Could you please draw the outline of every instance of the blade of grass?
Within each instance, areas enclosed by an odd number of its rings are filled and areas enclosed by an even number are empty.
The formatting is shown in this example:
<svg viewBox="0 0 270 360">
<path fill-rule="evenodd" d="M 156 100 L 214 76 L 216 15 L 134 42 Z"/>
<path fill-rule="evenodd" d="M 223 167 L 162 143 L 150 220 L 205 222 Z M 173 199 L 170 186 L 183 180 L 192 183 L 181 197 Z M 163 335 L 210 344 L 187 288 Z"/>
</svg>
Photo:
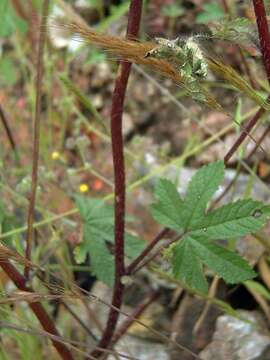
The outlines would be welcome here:
<svg viewBox="0 0 270 360">
<path fill-rule="evenodd" d="M 102 126 L 103 130 L 108 134 L 109 132 L 104 120 L 100 115 L 93 104 L 69 78 L 62 74 L 59 78 L 64 84 L 67 88 L 70 91 L 74 94 L 85 107 L 87 109 L 92 113 L 97 123 Z"/>
<path fill-rule="evenodd" d="M 13 151 L 17 162 L 20 164 L 20 159 L 15 140 L 13 136 L 13 134 L 9 125 L 8 120 L 2 106 L 0 104 L 0 116 L 2 123 L 4 127 L 11 147 Z"/>
</svg>

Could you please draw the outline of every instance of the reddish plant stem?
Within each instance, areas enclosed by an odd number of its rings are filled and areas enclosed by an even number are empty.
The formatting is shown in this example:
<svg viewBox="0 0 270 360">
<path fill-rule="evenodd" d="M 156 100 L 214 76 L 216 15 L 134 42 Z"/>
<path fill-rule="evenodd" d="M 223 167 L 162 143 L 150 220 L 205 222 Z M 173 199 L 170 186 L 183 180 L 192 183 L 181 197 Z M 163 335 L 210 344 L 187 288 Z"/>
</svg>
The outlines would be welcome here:
<svg viewBox="0 0 270 360">
<path fill-rule="evenodd" d="M 124 150 L 122 131 L 122 118 L 123 108 L 126 90 L 131 67 L 131 63 L 127 62 L 121 62 L 121 69 L 120 74 L 116 80 L 112 101 L 111 120 L 111 131 L 112 149 L 115 184 L 115 279 L 112 300 L 112 304 L 114 308 L 110 309 L 106 326 L 98 346 L 100 348 L 107 348 L 110 344 L 118 321 L 119 313 L 116 309 L 120 309 L 122 301 L 124 286 L 120 280 L 125 273 L 124 256 L 124 241 L 125 219 L 125 179 Z M 134 37 L 138 34 L 142 8 L 142 0 L 132 0 L 130 5 L 127 30 L 127 37 Z M 97 349 L 91 354 L 97 358 L 103 355 L 102 351 Z"/>
<path fill-rule="evenodd" d="M 246 138 L 250 132 L 257 123 L 258 121 L 265 112 L 264 108 L 260 108 L 254 116 L 248 123 L 244 128 L 238 138 L 232 146 L 227 153 L 224 158 L 224 163 L 227 164 L 230 159 L 237 150 Z M 267 99 L 267 102 L 270 101 L 270 94 Z"/>
<path fill-rule="evenodd" d="M 240 46 L 238 45 L 237 44 L 237 48 L 240 59 L 237 59 L 241 61 L 240 66 L 242 69 L 241 65 L 243 66 L 243 70 L 244 70 L 247 76 L 252 87 L 256 89 L 257 87 L 256 81 L 253 79 L 250 68 L 247 62 L 243 52 Z M 230 8 L 227 2 L 227 0 L 222 0 L 222 4 L 225 11 L 228 15 L 231 20 L 232 18 L 232 16 Z"/>
<path fill-rule="evenodd" d="M 241 167 L 242 169 L 242 164 L 240 164 L 239 172 L 236 175 L 230 182 L 219 196 L 219 197 L 214 200 L 209 209 L 210 210 L 212 210 L 220 201 L 229 191 L 236 182 L 240 173 Z M 246 158 L 247 161 L 250 160 L 259 147 L 261 147 L 261 144 L 266 136 L 270 130 L 270 125 L 268 125 L 263 133 L 256 143 L 253 148 L 250 152 Z"/>
<path fill-rule="evenodd" d="M 35 207 L 37 186 L 38 184 L 38 173 L 39 153 L 40 131 L 41 102 L 42 74 L 43 76 L 43 54 L 45 45 L 46 31 L 48 12 L 49 4 L 49 0 L 44 0 L 42 10 L 42 20 L 40 25 L 39 34 L 39 44 L 37 60 L 37 68 L 36 91 L 35 116 L 34 117 L 34 136 L 33 153 L 32 176 L 31 191 L 29 207 L 27 224 L 28 224 L 27 230 L 26 245 L 26 259 L 29 260 L 31 259 L 31 254 L 33 238 L 34 229 L 33 228 Z M 28 278 L 29 276 L 29 267 L 27 264 L 25 267 L 25 277 Z"/>
<path fill-rule="evenodd" d="M 92 339 L 97 340 L 96 336 L 95 335 L 91 330 L 82 320 L 76 313 L 66 302 L 61 299 L 59 301 L 61 304 L 69 313 L 78 323 L 86 332 Z"/>
<path fill-rule="evenodd" d="M 269 83 L 270 83 L 270 39 L 268 26 L 266 12 L 263 0 L 253 0 L 253 5 L 256 17 L 257 26 L 259 35 L 260 45 L 264 65 Z"/>
<path fill-rule="evenodd" d="M 66 304 L 64 300 L 60 298 L 59 300 L 58 300 L 61 304 L 70 314 L 81 326 L 88 334 L 91 337 L 95 340 L 97 340 L 95 335 L 93 333 L 90 328 L 88 328 L 85 324 L 80 318 L 72 309 L 68 304 Z M 43 284 L 49 291 L 52 295 L 57 295 L 57 291 L 54 290 L 45 280 L 44 273 L 39 271 L 41 270 L 39 269 L 38 268 L 36 273 L 32 272 L 30 277 L 29 277 L 28 281 L 30 281 L 33 276 L 33 275 L 37 275 L 37 276 Z"/>
<path fill-rule="evenodd" d="M 270 39 L 268 26 L 267 22 L 266 13 L 263 0 L 253 0 L 253 4 L 256 17 L 257 24 L 259 35 L 261 51 L 264 65 L 269 83 L 270 83 Z M 262 107 L 248 123 L 235 142 L 229 150 L 225 156 L 224 159 L 225 164 L 227 164 L 229 160 L 246 138 L 248 134 L 257 123 L 258 121 L 265 112 L 265 111 Z M 269 102 L 270 100 L 270 94 L 266 101 Z"/>
<path fill-rule="evenodd" d="M 153 291 L 149 294 L 148 298 L 135 309 L 132 315 L 130 315 L 115 334 L 112 341 L 112 345 L 114 346 L 119 340 L 128 330 L 133 323 L 135 318 L 137 320 L 148 307 L 150 305 L 158 298 L 159 294 L 157 291 Z"/>
<path fill-rule="evenodd" d="M 30 302 L 29 305 L 32 310 L 40 322 L 44 330 L 55 336 L 60 336 L 52 320 L 47 313 L 40 302 Z M 33 292 L 32 288 L 27 286 L 27 279 L 17 271 L 17 269 L 7 260 L 0 260 L 0 265 L 4 271 L 7 275 L 20 290 L 28 292 Z M 73 360 L 73 357 L 69 349 L 62 343 L 55 340 L 52 340 L 54 346 L 63 360 Z"/>
<path fill-rule="evenodd" d="M 0 106 L 0 116 L 1 120 L 6 132 L 10 145 L 19 163 L 19 155 L 17 151 L 16 143 L 13 136 L 11 129 L 9 125 L 8 120 L 4 111 L 1 105 Z"/>
<path fill-rule="evenodd" d="M 142 252 L 137 258 L 132 261 L 132 262 L 127 268 L 125 272 L 126 275 L 130 275 L 139 264 L 141 261 L 145 260 L 145 258 L 159 241 L 165 237 L 170 231 L 170 229 L 168 228 L 164 228 L 164 229 L 157 234 L 157 235 Z"/>
<path fill-rule="evenodd" d="M 270 40 L 268 26 L 267 22 L 265 9 L 263 0 L 253 0 L 253 4 L 256 17 L 257 24 L 259 35 L 262 56 L 265 69 L 267 76 L 268 81 L 270 82 Z M 230 149 L 225 156 L 224 159 L 225 164 L 227 164 L 231 157 L 237 150 L 242 143 L 246 138 L 248 134 L 253 128 L 261 117 L 266 111 L 262 108 L 257 111 L 254 117 L 250 120 L 238 138 Z M 269 102 L 270 100 L 270 94 L 266 101 Z"/>
<path fill-rule="evenodd" d="M 268 125 L 266 129 L 264 131 L 261 136 L 257 141 L 253 148 L 250 152 L 246 159 L 247 160 L 248 160 L 252 157 L 259 147 L 261 147 L 261 145 L 266 136 L 270 130 L 270 125 Z"/>
</svg>

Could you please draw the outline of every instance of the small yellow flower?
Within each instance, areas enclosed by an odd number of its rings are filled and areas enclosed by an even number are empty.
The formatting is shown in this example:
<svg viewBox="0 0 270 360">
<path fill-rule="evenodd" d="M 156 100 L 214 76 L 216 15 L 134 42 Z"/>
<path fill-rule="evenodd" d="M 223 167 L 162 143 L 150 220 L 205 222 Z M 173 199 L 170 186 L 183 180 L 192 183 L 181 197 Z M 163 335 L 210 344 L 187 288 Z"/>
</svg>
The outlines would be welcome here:
<svg viewBox="0 0 270 360">
<path fill-rule="evenodd" d="M 60 158 L 60 153 L 58 151 L 54 151 L 53 153 L 52 151 L 51 158 L 54 160 L 56 160 Z"/>
<path fill-rule="evenodd" d="M 84 193 L 88 191 L 89 189 L 88 185 L 86 184 L 81 184 L 79 188 L 81 193 Z"/>
</svg>

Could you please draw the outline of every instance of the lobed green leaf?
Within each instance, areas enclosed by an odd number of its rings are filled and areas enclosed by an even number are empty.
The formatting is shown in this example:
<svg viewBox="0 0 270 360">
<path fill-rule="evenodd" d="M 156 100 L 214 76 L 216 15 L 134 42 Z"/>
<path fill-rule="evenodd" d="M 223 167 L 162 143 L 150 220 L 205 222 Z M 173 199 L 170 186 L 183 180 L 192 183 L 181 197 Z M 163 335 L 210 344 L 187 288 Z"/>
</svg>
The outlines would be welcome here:
<svg viewBox="0 0 270 360">
<path fill-rule="evenodd" d="M 166 179 L 159 179 L 155 188 L 155 197 L 159 202 L 151 206 L 151 212 L 156 221 L 168 227 L 172 228 L 176 230 L 181 230 L 183 227 L 182 219 L 181 216 L 184 209 L 184 203 L 179 194 L 174 184 L 170 181 Z"/>
<path fill-rule="evenodd" d="M 114 244 L 114 210 L 111 205 L 107 205 L 103 200 L 87 198 L 79 195 L 76 199 L 76 203 L 83 221 L 83 234 L 84 234 L 82 243 L 77 246 L 74 251 L 76 262 L 81 263 L 85 261 L 88 253 L 90 256 L 91 271 L 96 275 L 99 280 L 104 282 L 109 286 L 113 286 L 114 274 L 114 257 L 109 250 L 107 244 L 108 243 Z M 132 259 L 138 256 L 145 247 L 145 241 L 137 237 L 126 232 L 125 235 L 125 254 L 127 257 Z"/>
<path fill-rule="evenodd" d="M 256 274 L 245 260 L 234 252 L 228 250 L 222 246 L 220 246 L 211 241 L 206 238 L 193 236 L 192 235 L 187 238 L 192 245 L 195 253 L 200 259 L 206 265 L 213 270 L 227 282 L 232 284 L 242 282 L 249 279 L 253 278 Z"/>
<path fill-rule="evenodd" d="M 173 247 L 173 272 L 174 276 L 182 281 L 192 289 L 196 289 L 204 293 L 207 293 L 208 285 L 206 279 L 203 273 L 202 264 L 199 258 L 195 255 L 191 243 L 187 240 L 189 239 L 185 239 Z"/>
<path fill-rule="evenodd" d="M 270 208 L 265 206 L 260 202 L 249 199 L 244 200 L 240 200 L 234 203 L 231 203 L 217 209 L 198 219 L 198 223 L 192 228 L 192 234 L 197 235 L 201 234 L 209 239 L 226 239 L 243 236 L 259 230 L 265 223 L 269 217 L 270 213 Z"/>
<path fill-rule="evenodd" d="M 224 178 L 224 165 L 223 161 L 219 161 L 203 167 L 199 170 L 196 173 L 192 178 L 188 186 L 187 192 L 184 201 L 184 209 L 181 215 L 185 230 L 189 230 L 193 228 L 194 224 L 198 223 L 205 214 L 206 208 L 208 203 L 218 188 L 218 187 Z"/>
<path fill-rule="evenodd" d="M 181 242 L 172 246 L 173 255 L 172 260 L 173 274 L 189 286 L 201 291 L 207 291 L 207 283 L 202 271 L 203 263 L 229 283 L 236 283 L 245 281 L 255 276 L 254 272 L 245 260 L 236 254 L 213 242 L 214 240 L 235 238 L 255 232 L 262 228 L 270 216 L 270 206 L 265 206 L 261 202 L 250 199 L 241 200 L 228 204 L 208 213 L 206 212 L 208 203 L 224 177 L 224 164 L 221 160 L 217 162 L 203 167 L 193 176 L 189 184 L 185 199 L 181 199 L 175 186 L 167 180 L 159 180 L 155 193 L 158 202 L 152 206 L 152 214 L 156 220 L 166 226 L 178 231 L 182 231 L 184 238 Z"/>
</svg>

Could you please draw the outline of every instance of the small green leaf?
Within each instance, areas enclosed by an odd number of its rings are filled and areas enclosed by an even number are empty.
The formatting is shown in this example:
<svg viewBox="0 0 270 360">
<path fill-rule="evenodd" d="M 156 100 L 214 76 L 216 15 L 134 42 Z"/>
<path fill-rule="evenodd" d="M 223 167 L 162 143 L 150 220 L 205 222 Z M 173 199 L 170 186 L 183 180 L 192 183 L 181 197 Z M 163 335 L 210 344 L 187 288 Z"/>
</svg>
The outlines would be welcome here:
<svg viewBox="0 0 270 360">
<path fill-rule="evenodd" d="M 270 211 L 269 207 L 265 207 L 262 203 L 249 199 L 244 200 L 240 200 L 234 203 L 231 203 L 217 209 L 198 219 L 197 225 L 192 228 L 192 234 L 197 235 L 201 234 L 209 239 L 226 239 L 243 236 L 259 230 L 266 222 L 269 217 Z"/>
<path fill-rule="evenodd" d="M 114 272 L 114 257 L 109 250 L 108 243 L 114 244 L 114 210 L 112 206 L 99 199 L 91 199 L 80 196 L 76 196 L 76 203 L 83 221 L 83 241 L 75 248 L 74 253 L 76 262 L 81 263 L 85 261 L 88 253 L 90 257 L 90 263 L 93 274 L 95 274 L 99 280 L 104 282 L 109 286 L 113 286 Z M 145 247 L 145 241 L 135 236 L 125 232 L 125 254 L 127 257 L 132 259 L 138 256 Z"/>
<path fill-rule="evenodd" d="M 89 225 L 98 226 L 109 225 L 114 225 L 114 211 L 112 206 L 107 204 L 103 201 L 99 199 L 87 198 L 83 196 L 75 196 L 76 204 L 82 217 L 84 221 L 86 221 Z"/>
<path fill-rule="evenodd" d="M 133 259 L 137 257 L 144 249 L 146 244 L 146 242 L 140 238 L 137 237 L 128 233 L 126 233 L 125 236 L 125 253 L 128 258 Z"/>
<path fill-rule="evenodd" d="M 96 239 L 95 245 L 91 247 L 89 247 L 89 251 L 91 255 L 91 267 L 93 270 L 93 274 L 97 276 L 99 280 L 103 282 L 109 286 L 110 287 L 112 287 L 114 283 L 114 278 L 115 274 L 114 267 L 114 259 L 113 255 L 109 252 L 107 247 L 106 247 L 105 243 Z"/>
<path fill-rule="evenodd" d="M 189 239 L 185 239 L 173 247 L 173 272 L 174 276 L 182 281 L 192 289 L 196 289 L 204 293 L 207 293 L 208 285 L 202 270 L 202 264 L 198 257 L 194 253 L 192 245 L 188 240 Z"/>
<path fill-rule="evenodd" d="M 0 37 L 7 37 L 9 36 L 17 30 L 18 30 L 24 34 L 27 30 L 27 25 L 25 21 L 19 17 L 18 17 L 8 0 L 1 0 L 0 3 L 0 12 L 2 15 L 2 17 L 0 25 Z"/>
<path fill-rule="evenodd" d="M 6 57 L 4 57 L 0 59 L 0 84 L 7 85 L 11 86 L 15 84 L 18 78 L 18 73 L 17 68 L 12 60 Z"/>
<path fill-rule="evenodd" d="M 186 229 L 192 229 L 198 222 L 200 223 L 202 216 L 204 216 L 206 207 L 211 198 L 214 194 L 218 188 L 219 184 L 223 181 L 224 177 L 224 164 L 222 161 L 218 161 L 207 166 L 204 166 L 199 170 L 196 173 L 192 178 L 189 184 L 184 202 L 184 210 L 181 216 L 183 217 L 184 227 Z"/>
<path fill-rule="evenodd" d="M 175 186 L 171 181 L 164 179 L 159 179 L 159 180 L 155 188 L 155 197 L 159 202 L 151 206 L 151 210 L 152 214 L 156 221 L 164 225 L 172 228 L 176 230 L 180 230 L 183 228 L 183 224 L 181 220 L 181 214 L 183 210 L 183 201 L 180 196 Z"/>
<path fill-rule="evenodd" d="M 206 238 L 198 237 L 192 235 L 188 237 L 189 242 L 193 245 L 193 248 L 198 258 L 211 269 L 213 270 L 227 282 L 232 284 L 242 282 L 252 278 L 256 276 L 256 274 L 244 259 L 239 256 L 235 253 L 228 250 L 221 246 L 215 244 L 214 242 L 210 241 Z"/>
</svg>

